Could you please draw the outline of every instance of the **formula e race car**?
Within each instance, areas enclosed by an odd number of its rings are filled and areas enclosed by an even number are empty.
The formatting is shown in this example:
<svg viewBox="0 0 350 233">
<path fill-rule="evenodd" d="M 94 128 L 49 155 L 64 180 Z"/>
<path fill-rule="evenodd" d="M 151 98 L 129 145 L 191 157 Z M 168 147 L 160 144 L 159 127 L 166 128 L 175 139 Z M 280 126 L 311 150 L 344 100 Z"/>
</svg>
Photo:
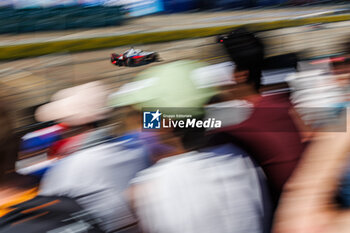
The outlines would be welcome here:
<svg viewBox="0 0 350 233">
<path fill-rule="evenodd" d="M 141 64 L 146 64 L 152 62 L 158 61 L 159 57 L 159 56 L 157 52 L 146 52 L 139 49 L 136 49 L 132 48 L 120 55 L 115 53 L 111 53 L 111 63 L 114 64 L 118 66 L 131 66 Z"/>
</svg>

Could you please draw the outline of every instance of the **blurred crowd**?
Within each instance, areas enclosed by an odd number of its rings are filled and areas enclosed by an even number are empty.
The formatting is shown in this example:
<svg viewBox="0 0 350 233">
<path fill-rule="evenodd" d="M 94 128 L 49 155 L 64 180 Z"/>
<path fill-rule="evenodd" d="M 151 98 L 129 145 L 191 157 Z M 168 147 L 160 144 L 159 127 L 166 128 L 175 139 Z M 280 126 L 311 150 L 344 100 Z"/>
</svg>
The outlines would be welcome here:
<svg viewBox="0 0 350 233">
<path fill-rule="evenodd" d="M 24 135 L 15 134 L 6 102 L 0 102 L 0 233 L 77 232 L 211 233 L 215 232 L 260 233 L 272 232 L 277 233 L 338 233 L 350 231 L 350 171 L 349 166 L 350 135 L 347 111 L 350 95 L 350 43 L 344 43 L 344 55 L 316 60 L 299 61 L 296 53 L 265 59 L 265 44 L 253 33 L 244 28 L 239 28 L 216 39 L 224 47 L 232 61 L 228 66 L 211 66 L 200 61 L 184 60 L 158 65 L 145 69 L 115 93 L 110 93 L 103 82 L 97 81 L 62 90 L 53 95 L 50 102 L 37 108 L 35 114 L 37 122 L 50 122 L 50 126 Z M 150 122 L 157 121 L 161 124 L 167 117 L 183 119 L 186 115 L 195 120 L 220 120 L 220 127 L 156 127 L 148 130 L 145 124 L 145 113 L 152 114 Z M 274 85 L 272 89 L 262 85 L 266 70 L 289 70 L 276 76 L 284 78 L 282 84 Z"/>
</svg>

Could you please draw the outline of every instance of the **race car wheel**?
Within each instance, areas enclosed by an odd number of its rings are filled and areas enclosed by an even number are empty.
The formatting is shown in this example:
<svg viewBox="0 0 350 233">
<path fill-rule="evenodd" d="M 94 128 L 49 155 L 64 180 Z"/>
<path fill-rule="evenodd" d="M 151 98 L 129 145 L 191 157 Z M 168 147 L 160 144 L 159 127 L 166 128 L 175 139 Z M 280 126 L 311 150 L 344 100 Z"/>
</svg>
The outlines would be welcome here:
<svg viewBox="0 0 350 233">
<path fill-rule="evenodd" d="M 157 53 L 153 55 L 151 61 L 154 62 L 158 61 L 159 59 L 158 54 Z"/>
<path fill-rule="evenodd" d="M 129 57 L 126 61 L 126 66 L 130 66 L 134 65 L 134 60 L 130 58 Z"/>
<path fill-rule="evenodd" d="M 151 59 L 151 62 L 155 62 L 156 60 L 156 55 L 153 55 Z"/>
<path fill-rule="evenodd" d="M 111 56 L 110 61 L 111 59 L 111 63 L 117 66 L 118 64 L 119 66 L 119 62 L 118 59 L 119 55 L 115 53 L 112 53 Z"/>
</svg>

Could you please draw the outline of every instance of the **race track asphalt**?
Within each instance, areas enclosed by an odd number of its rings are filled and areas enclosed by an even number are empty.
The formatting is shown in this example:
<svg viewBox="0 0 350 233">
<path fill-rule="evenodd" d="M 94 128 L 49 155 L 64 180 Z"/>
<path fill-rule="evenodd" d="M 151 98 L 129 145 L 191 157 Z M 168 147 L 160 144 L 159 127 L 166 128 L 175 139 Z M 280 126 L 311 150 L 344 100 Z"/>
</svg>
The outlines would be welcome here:
<svg viewBox="0 0 350 233">
<path fill-rule="evenodd" d="M 109 58 L 112 52 L 121 53 L 129 47 L 122 47 L 70 54 L 54 54 L 33 58 L 0 63 L 0 81 L 5 89 L 5 94 L 13 109 L 13 113 L 17 123 L 17 127 L 32 123 L 33 119 L 29 112 L 24 109 L 49 101 L 51 95 L 60 89 L 96 80 L 102 80 L 111 91 L 115 91 L 124 83 L 129 81 L 141 71 L 149 67 L 173 61 L 185 59 L 193 59 L 205 61 L 212 64 L 223 62 L 229 59 L 221 46 L 215 43 L 215 37 L 198 39 L 186 40 L 155 44 L 145 45 L 137 47 L 146 51 L 157 51 L 160 55 L 161 61 L 137 67 L 118 67 L 111 64 Z M 263 32 L 258 35 L 264 39 L 267 49 L 268 56 L 291 52 L 303 52 L 303 57 L 311 57 L 341 52 L 341 44 L 350 37 L 350 21 L 335 23 L 322 25 L 318 27 L 306 26 Z"/>
</svg>

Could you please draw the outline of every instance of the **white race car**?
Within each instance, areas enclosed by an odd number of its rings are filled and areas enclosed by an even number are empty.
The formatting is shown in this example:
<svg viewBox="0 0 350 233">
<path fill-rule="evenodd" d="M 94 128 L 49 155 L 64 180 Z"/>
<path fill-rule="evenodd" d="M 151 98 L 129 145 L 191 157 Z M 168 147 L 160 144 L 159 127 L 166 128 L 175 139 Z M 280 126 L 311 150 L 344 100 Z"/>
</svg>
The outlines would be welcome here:
<svg viewBox="0 0 350 233">
<path fill-rule="evenodd" d="M 158 53 L 156 52 L 146 52 L 139 49 L 137 49 L 131 48 L 120 55 L 115 53 L 111 53 L 111 63 L 116 65 L 119 66 L 131 66 L 143 63 L 147 63 L 151 62 L 158 61 L 159 57 Z"/>
</svg>

